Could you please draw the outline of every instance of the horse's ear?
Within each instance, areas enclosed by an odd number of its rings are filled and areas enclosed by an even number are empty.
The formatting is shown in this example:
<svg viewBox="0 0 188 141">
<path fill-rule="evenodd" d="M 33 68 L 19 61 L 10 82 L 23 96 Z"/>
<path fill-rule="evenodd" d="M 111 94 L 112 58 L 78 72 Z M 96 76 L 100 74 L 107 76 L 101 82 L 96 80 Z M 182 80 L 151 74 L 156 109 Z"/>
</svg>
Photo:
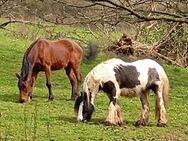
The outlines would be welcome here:
<svg viewBox="0 0 188 141">
<path fill-rule="evenodd" d="M 20 79 L 20 75 L 17 73 L 15 73 L 16 77 L 19 79 Z"/>
</svg>

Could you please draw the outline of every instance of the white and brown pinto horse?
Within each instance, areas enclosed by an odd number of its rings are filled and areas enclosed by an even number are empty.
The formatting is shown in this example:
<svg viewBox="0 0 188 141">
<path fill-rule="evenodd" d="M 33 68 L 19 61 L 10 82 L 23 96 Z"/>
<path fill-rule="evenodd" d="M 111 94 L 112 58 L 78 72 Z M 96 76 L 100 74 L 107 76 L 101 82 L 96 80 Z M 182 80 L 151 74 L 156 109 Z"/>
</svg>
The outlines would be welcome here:
<svg viewBox="0 0 188 141">
<path fill-rule="evenodd" d="M 148 94 L 151 89 L 155 94 L 155 110 L 157 122 L 157 126 L 166 126 L 167 122 L 167 118 L 166 107 L 168 99 L 168 95 L 169 83 L 167 76 L 164 70 L 161 65 L 154 61 L 149 59 L 140 60 L 133 62 L 129 63 L 116 58 L 112 59 L 108 60 L 99 64 L 89 72 L 85 79 L 83 86 L 83 91 L 80 97 L 78 97 L 75 103 L 75 111 L 77 114 L 77 120 L 83 121 L 87 121 L 91 119 L 92 114 L 94 110 L 94 100 L 96 95 L 98 91 L 102 90 L 107 93 L 110 101 L 108 115 L 105 122 L 109 125 L 122 125 L 123 121 L 120 107 L 118 103 L 119 96 L 127 96 L 129 97 L 134 96 L 138 96 L 142 104 L 142 110 L 140 118 L 134 125 L 138 127 L 147 125 L 149 120 L 149 115 L 150 107 L 149 109 Z"/>
</svg>

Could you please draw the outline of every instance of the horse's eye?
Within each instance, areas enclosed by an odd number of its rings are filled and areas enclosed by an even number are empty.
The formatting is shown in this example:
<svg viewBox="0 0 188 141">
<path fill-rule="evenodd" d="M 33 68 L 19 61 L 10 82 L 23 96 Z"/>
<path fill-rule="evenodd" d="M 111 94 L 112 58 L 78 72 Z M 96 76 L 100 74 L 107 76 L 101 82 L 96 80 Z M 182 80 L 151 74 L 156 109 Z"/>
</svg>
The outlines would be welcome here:
<svg viewBox="0 0 188 141">
<path fill-rule="evenodd" d="M 26 86 L 24 82 L 21 83 L 21 88 L 24 89 L 26 88 Z"/>
</svg>

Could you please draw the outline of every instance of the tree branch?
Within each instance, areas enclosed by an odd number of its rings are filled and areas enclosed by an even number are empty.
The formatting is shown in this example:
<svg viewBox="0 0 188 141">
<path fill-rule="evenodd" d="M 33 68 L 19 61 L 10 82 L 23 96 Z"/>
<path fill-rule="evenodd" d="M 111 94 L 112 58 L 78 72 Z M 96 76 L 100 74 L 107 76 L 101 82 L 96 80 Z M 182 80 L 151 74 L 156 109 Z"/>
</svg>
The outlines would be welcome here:
<svg viewBox="0 0 188 141">
<path fill-rule="evenodd" d="M 143 14 L 141 14 L 135 11 L 130 8 L 126 7 L 125 5 L 121 5 L 110 0 L 88 0 L 86 1 L 90 1 L 94 3 L 98 4 L 109 7 L 109 5 L 113 6 L 120 9 L 125 10 L 139 19 L 147 21 L 157 21 L 162 20 L 170 22 L 175 22 L 184 23 L 188 24 L 188 19 L 185 17 L 180 17 L 179 15 L 173 16 L 175 17 L 170 17 L 170 15 L 168 16 L 146 16 Z"/>
<path fill-rule="evenodd" d="M 2 23 L 1 25 L 0 23 L 0 28 L 3 29 L 8 25 L 12 23 L 20 23 L 33 25 L 37 25 L 39 27 L 44 27 L 44 26 L 38 23 L 34 23 L 30 21 L 26 21 L 16 20 L 10 20 L 10 21 Z"/>
</svg>

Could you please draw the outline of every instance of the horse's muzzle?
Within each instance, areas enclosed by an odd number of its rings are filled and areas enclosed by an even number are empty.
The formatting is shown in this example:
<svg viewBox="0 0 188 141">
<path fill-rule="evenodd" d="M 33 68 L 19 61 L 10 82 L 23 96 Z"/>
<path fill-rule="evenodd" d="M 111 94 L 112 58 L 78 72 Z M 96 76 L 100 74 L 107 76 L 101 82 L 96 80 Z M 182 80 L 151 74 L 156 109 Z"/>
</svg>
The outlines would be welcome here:
<svg viewBox="0 0 188 141">
<path fill-rule="evenodd" d="M 20 103 L 24 103 L 28 101 L 25 99 L 20 99 L 19 101 Z"/>
<path fill-rule="evenodd" d="M 20 103 L 24 103 L 31 100 L 32 97 L 28 96 L 27 98 L 20 98 L 19 101 Z"/>
</svg>

